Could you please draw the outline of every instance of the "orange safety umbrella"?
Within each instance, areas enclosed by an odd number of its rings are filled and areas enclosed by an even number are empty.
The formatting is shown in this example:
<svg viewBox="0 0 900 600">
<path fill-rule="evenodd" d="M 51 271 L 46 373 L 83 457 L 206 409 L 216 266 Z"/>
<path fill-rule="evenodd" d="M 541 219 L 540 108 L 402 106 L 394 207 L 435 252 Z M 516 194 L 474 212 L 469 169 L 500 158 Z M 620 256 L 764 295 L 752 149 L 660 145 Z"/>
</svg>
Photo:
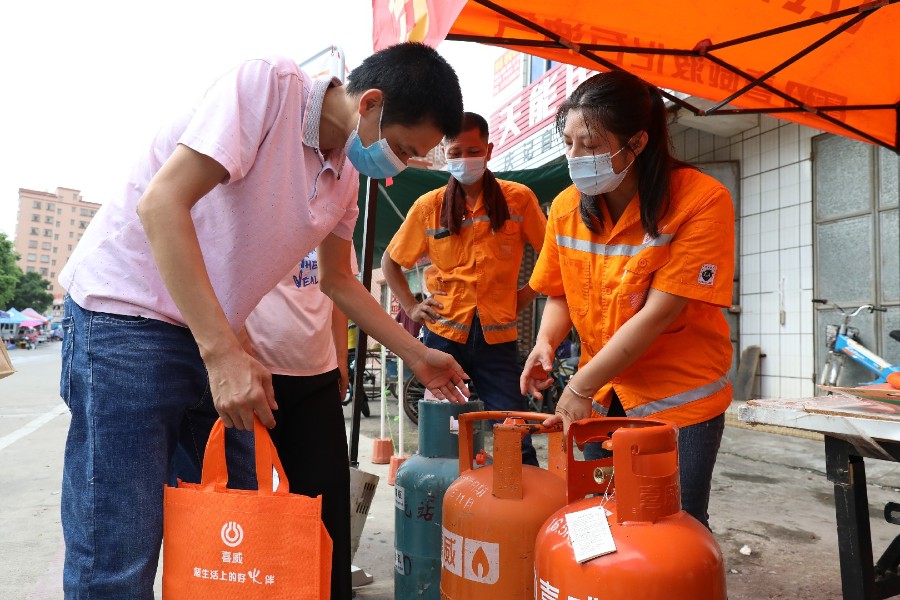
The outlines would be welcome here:
<svg viewBox="0 0 900 600">
<path fill-rule="evenodd" d="M 664 89 L 669 100 L 699 116 L 750 113 L 763 113 L 900 151 L 900 0 L 860 3 L 856 0 L 694 0 L 690 2 L 661 2 L 657 0 L 635 0 L 620 3 L 580 0 L 373 0 L 373 37 L 375 50 L 409 39 L 435 45 L 443 39 L 481 42 L 595 70 L 625 69 Z M 683 94 L 711 101 L 701 106 L 684 98 Z"/>
</svg>

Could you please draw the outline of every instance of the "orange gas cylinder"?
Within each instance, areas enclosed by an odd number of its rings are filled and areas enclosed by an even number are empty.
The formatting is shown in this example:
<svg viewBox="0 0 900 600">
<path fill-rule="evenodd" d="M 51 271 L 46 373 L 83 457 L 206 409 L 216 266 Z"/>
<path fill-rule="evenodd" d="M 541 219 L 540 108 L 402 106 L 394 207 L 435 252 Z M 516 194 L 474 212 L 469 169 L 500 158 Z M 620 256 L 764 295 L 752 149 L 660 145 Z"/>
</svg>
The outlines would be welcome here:
<svg viewBox="0 0 900 600">
<path fill-rule="evenodd" d="M 564 472 L 565 460 L 562 450 L 560 425 L 551 428 L 525 422 L 546 420 L 547 414 L 498 411 L 459 414 L 459 451 L 460 477 L 450 485 L 443 496 L 441 598 L 453 600 L 521 600 L 534 598 L 534 541 L 538 531 L 548 516 L 566 503 Z M 472 431 L 474 420 L 504 420 L 494 426 L 494 445 L 493 464 L 473 469 Z M 521 440 L 524 434 L 550 434 L 548 470 L 521 463 Z"/>
<path fill-rule="evenodd" d="M 724 564 L 721 552 L 711 533 L 696 520 L 681 509 L 676 427 L 667 421 L 629 418 L 584 419 L 570 425 L 567 441 L 567 482 L 568 504 L 546 520 L 535 541 L 535 599 L 624 600 L 726 600 Z M 605 449 L 612 451 L 612 458 L 577 462 L 573 455 L 573 445 L 601 441 Z"/>
</svg>

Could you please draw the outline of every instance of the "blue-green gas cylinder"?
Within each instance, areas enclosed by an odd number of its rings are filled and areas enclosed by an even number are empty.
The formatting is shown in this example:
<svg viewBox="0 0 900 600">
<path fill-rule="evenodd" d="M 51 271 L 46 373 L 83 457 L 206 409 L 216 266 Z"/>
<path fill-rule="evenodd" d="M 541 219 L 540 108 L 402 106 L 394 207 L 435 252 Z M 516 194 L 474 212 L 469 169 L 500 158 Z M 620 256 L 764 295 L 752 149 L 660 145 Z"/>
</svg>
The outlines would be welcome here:
<svg viewBox="0 0 900 600">
<path fill-rule="evenodd" d="M 421 400 L 419 404 L 419 450 L 399 467 L 395 480 L 395 600 L 429 599 L 440 600 L 442 521 L 442 504 L 445 491 L 459 476 L 459 437 L 450 430 L 451 417 L 457 418 L 459 414 L 483 410 L 483 402 L 475 400 L 462 404 Z M 476 431 L 474 437 L 475 452 L 483 447 L 483 433 Z"/>
</svg>

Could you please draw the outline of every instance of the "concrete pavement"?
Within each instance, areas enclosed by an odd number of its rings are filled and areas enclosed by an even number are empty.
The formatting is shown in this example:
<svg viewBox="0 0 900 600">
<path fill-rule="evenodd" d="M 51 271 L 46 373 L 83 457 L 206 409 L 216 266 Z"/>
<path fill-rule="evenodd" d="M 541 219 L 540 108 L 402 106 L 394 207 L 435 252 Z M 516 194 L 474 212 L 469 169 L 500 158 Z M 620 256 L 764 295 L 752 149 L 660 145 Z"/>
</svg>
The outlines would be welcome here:
<svg viewBox="0 0 900 600">
<path fill-rule="evenodd" d="M 824 450 L 821 441 L 750 430 L 733 426 L 727 426 L 715 473 L 710 511 L 712 528 L 726 558 L 729 598 L 733 600 L 836 600 L 841 598 L 832 489 L 824 474 Z M 11 351 L 18 373 L 0 381 L 0 519 L 5 526 L 0 541 L 0 597 L 4 600 L 40 600 L 61 598 L 62 539 L 59 521 L 59 497 L 63 448 L 69 418 L 58 396 L 59 343 L 52 343 L 31 351 Z M 359 599 L 393 599 L 393 488 L 387 484 L 388 466 L 370 464 L 373 439 L 379 435 L 378 405 L 372 405 L 373 417 L 363 419 L 359 447 L 360 468 L 381 477 L 354 563 L 373 575 L 374 583 L 357 589 Z M 900 464 L 871 460 L 866 462 L 874 550 L 877 557 L 900 530 L 879 517 L 886 501 L 900 501 Z M 389 420 L 396 440 L 398 423 Z M 751 551 L 750 556 L 739 553 L 745 544 Z M 416 435 L 408 435 L 413 448 Z M 396 415 L 395 403 L 389 413 Z"/>
</svg>

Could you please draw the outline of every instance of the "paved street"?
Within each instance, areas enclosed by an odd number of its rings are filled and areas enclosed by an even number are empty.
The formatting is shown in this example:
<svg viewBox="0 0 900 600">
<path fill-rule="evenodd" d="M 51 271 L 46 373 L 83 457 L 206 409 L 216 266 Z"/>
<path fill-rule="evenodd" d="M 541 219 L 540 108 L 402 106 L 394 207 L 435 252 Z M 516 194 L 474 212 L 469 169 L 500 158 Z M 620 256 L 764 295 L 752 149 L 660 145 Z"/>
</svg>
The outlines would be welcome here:
<svg viewBox="0 0 900 600">
<path fill-rule="evenodd" d="M 713 530 L 727 560 L 729 600 L 836 600 L 841 599 L 832 490 L 824 475 L 824 454 L 821 442 L 728 426 L 713 482 L 713 497 L 710 510 Z M 68 415 L 58 396 L 59 343 L 52 343 L 32 351 L 16 350 L 11 352 L 18 373 L 0 382 L 0 519 L 5 525 L 0 544 L 0 597 L 4 600 L 40 600 L 61 598 L 62 543 L 59 516 L 61 467 Z M 388 466 L 370 464 L 372 440 L 380 434 L 378 405 L 372 405 L 373 416 L 363 420 L 360 442 L 360 469 L 382 476 L 355 562 L 374 576 L 374 583 L 358 589 L 359 599 L 393 599 L 393 488 L 387 485 Z M 866 461 L 875 553 L 877 557 L 900 528 L 886 523 L 881 516 L 885 501 L 900 501 L 900 464 L 877 461 Z M 407 442 L 416 443 L 415 429 L 411 427 Z M 745 545 L 752 550 L 749 556 L 738 552 Z M 397 436 L 397 423 L 392 420 L 393 437 Z"/>
</svg>

